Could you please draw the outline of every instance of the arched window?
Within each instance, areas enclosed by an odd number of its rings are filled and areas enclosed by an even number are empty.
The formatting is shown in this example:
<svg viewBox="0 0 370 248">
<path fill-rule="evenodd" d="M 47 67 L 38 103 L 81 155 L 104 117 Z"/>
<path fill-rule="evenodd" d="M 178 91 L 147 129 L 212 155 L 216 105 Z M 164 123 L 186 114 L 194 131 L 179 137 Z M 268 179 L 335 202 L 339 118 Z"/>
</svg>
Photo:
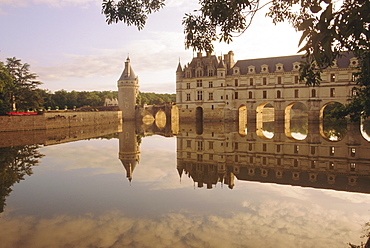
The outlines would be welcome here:
<svg viewBox="0 0 370 248">
<path fill-rule="evenodd" d="M 280 99 L 281 97 L 281 91 L 279 89 L 277 92 L 277 98 Z"/>
<path fill-rule="evenodd" d="M 248 98 L 250 99 L 254 98 L 252 96 L 252 91 L 249 91 L 248 94 Z"/>
</svg>

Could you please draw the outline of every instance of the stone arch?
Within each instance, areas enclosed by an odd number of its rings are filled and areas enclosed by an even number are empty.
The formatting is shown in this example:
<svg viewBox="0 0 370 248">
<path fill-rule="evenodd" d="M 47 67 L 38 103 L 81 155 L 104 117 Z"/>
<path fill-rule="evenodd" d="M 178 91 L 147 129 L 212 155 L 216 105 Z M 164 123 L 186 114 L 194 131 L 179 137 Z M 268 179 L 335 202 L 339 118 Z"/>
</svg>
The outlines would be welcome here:
<svg viewBox="0 0 370 248">
<path fill-rule="evenodd" d="M 164 111 L 162 110 L 160 110 L 156 113 L 155 118 L 155 122 L 156 126 L 160 129 L 163 129 L 166 125 L 166 115 Z"/>
<path fill-rule="evenodd" d="M 266 124 L 269 123 L 274 122 L 275 115 L 274 113 L 274 109 L 273 105 L 267 102 L 266 102 L 259 105 L 256 110 L 256 132 L 259 137 L 265 139 L 272 139 L 274 135 L 273 125 L 271 126 L 272 125 L 267 126 Z"/>
<path fill-rule="evenodd" d="M 308 109 L 306 105 L 300 102 L 291 102 L 285 109 L 285 115 L 284 119 L 285 125 L 284 129 L 285 131 L 285 135 L 289 138 L 295 140 L 303 140 L 307 137 L 308 129 Z"/>
<path fill-rule="evenodd" d="M 238 110 L 238 127 L 239 125 L 238 131 L 240 135 L 245 136 L 247 135 L 247 107 L 245 105 L 241 105 Z"/>
<path fill-rule="evenodd" d="M 335 119 L 330 117 L 330 114 L 333 109 L 339 107 L 337 106 L 344 105 L 341 103 L 336 101 L 332 101 L 325 104 L 321 107 L 320 112 L 319 121 L 320 119 L 319 129 L 320 135 L 325 139 L 329 141 L 341 141 L 345 136 L 347 132 L 347 120 L 344 119 L 340 120 Z"/>
</svg>

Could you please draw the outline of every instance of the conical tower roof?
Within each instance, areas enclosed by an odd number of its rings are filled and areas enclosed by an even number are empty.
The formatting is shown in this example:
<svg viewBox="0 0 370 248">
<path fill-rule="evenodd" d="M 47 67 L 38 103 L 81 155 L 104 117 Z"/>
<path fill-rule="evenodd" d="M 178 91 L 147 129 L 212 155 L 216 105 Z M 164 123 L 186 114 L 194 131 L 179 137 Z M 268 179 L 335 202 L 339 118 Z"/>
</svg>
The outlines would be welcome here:
<svg viewBox="0 0 370 248">
<path fill-rule="evenodd" d="M 180 63 L 179 61 L 178 66 L 176 72 L 182 72 L 182 68 Z"/>
<path fill-rule="evenodd" d="M 125 67 L 124 70 L 121 75 L 121 76 L 118 81 L 129 80 L 135 80 L 137 78 L 130 64 L 130 60 L 128 56 L 125 63 Z"/>
</svg>

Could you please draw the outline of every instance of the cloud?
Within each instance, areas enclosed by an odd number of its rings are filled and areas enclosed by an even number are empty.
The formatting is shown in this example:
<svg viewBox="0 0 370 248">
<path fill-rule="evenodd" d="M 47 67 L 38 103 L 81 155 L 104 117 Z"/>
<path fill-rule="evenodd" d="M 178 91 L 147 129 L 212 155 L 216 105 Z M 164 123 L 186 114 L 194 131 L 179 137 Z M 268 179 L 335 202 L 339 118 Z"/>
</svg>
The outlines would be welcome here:
<svg viewBox="0 0 370 248">
<path fill-rule="evenodd" d="M 227 215 L 202 214 L 180 211 L 176 213 L 167 213 L 154 217 L 130 217 L 119 211 L 110 211 L 100 214 L 87 214 L 76 216 L 60 215 L 49 218 L 38 218 L 31 216 L 23 216 L 13 217 L 4 213 L 2 217 L 2 232 L 0 232 L 0 238 L 4 247 L 156 247 L 270 247 L 278 248 L 313 247 L 344 247 L 347 242 L 359 243 L 361 228 L 358 224 L 366 221 L 365 216 L 331 211 L 314 204 L 300 204 L 270 200 L 259 205 L 251 203 L 254 207 L 253 211 L 248 208 L 243 212 L 234 213 Z"/>
</svg>

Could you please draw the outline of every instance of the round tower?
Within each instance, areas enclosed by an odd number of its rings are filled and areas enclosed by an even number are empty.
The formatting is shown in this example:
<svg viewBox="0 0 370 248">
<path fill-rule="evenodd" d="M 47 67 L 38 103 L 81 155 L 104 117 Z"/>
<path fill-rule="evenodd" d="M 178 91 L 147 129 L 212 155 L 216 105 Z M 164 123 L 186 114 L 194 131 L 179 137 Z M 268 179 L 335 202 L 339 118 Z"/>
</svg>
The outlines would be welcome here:
<svg viewBox="0 0 370 248">
<path fill-rule="evenodd" d="M 129 57 L 127 58 L 125 63 L 125 67 L 118 81 L 118 103 L 119 107 L 122 112 L 122 116 L 124 120 L 135 120 L 135 114 L 136 98 L 138 93 L 139 83 L 138 77 L 135 74 L 131 66 Z"/>
<path fill-rule="evenodd" d="M 136 133 L 136 125 L 135 127 L 136 122 L 132 121 L 126 121 L 122 123 L 122 131 L 119 135 L 119 158 L 126 171 L 126 175 L 127 179 L 131 182 L 133 177 L 133 172 L 136 166 L 140 160 L 140 152 L 138 140 Z"/>
</svg>

